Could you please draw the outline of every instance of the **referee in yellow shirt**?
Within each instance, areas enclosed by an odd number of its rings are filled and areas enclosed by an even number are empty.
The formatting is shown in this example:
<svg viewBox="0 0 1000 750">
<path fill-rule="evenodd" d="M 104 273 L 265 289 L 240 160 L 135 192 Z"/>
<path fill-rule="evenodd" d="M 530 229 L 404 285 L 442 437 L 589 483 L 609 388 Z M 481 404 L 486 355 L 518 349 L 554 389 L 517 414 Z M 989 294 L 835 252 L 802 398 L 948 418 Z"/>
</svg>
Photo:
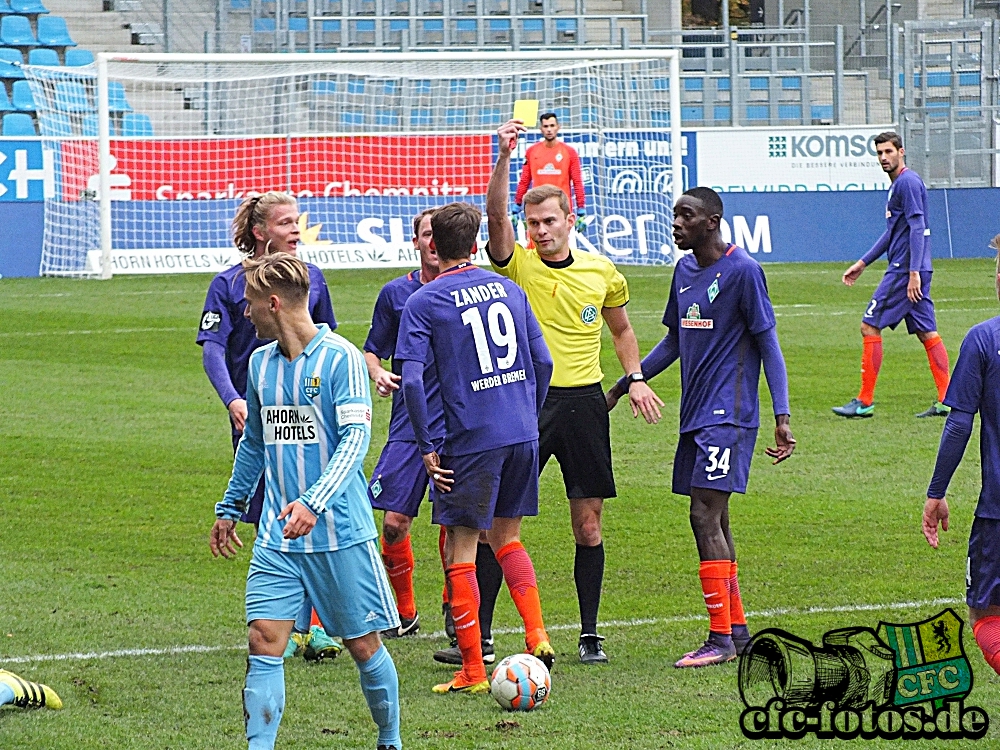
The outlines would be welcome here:
<svg viewBox="0 0 1000 750">
<path fill-rule="evenodd" d="M 488 186 L 487 207 L 489 238 L 488 252 L 494 269 L 524 288 L 555 363 L 548 395 L 539 415 L 539 472 L 552 455 L 559 461 L 569 501 L 576 548 L 574 575 L 581 615 L 580 658 L 584 664 L 607 663 L 597 625 L 605 558 L 601 529 L 603 499 L 617 496 L 612 468 L 608 410 L 602 387 L 603 374 L 600 367 L 602 324 L 608 324 L 619 360 L 629 378 L 629 396 L 634 413 L 653 423 L 659 420 L 662 402 L 642 379 L 638 342 L 624 310 L 629 298 L 626 280 L 607 257 L 569 249 L 569 239 L 575 220 L 563 191 L 553 186 L 540 186 L 527 192 L 523 201 L 527 230 L 535 246 L 529 251 L 517 244 L 508 214 L 510 154 L 525 126 L 514 119 L 498 128 L 499 156 Z"/>
</svg>

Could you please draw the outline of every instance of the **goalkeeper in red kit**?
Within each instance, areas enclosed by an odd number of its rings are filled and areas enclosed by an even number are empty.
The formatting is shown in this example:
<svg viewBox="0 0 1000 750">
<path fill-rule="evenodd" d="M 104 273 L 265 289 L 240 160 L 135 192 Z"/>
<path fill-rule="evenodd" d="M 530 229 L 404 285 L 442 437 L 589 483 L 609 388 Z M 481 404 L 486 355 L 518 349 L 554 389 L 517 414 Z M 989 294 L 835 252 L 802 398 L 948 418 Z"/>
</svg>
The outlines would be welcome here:
<svg viewBox="0 0 1000 750">
<path fill-rule="evenodd" d="M 585 192 L 579 156 L 576 149 L 557 139 L 560 127 L 556 113 L 543 113 L 539 119 L 543 140 L 527 148 L 525 155 L 525 162 L 514 198 L 516 216 L 521 215 L 523 197 L 530 188 L 545 185 L 555 185 L 569 197 L 571 208 L 576 215 L 575 230 L 582 231 L 586 228 L 585 211 Z"/>
</svg>

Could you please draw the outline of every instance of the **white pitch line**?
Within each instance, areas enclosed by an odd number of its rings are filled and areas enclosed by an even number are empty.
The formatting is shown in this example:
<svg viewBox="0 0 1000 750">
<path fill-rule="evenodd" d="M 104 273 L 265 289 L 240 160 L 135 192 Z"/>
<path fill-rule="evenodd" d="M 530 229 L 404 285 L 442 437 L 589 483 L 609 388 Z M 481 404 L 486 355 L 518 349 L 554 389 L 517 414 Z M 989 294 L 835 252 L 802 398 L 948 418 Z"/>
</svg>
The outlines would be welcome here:
<svg viewBox="0 0 1000 750">
<path fill-rule="evenodd" d="M 193 653 L 211 653 L 225 651 L 246 650 L 246 643 L 234 646 L 210 646 L 196 645 L 165 648 L 127 649 L 99 652 L 72 653 L 0 658 L 0 665 L 68 661 L 82 661 L 149 656 L 179 655 Z M 777 608 L 746 613 L 748 617 L 767 618 L 785 615 L 805 615 L 914 609 L 945 604 L 961 604 L 964 600 L 957 598 L 936 598 L 936 599 L 878 604 L 861 604 L 799 608 Z M 708 618 L 703 613 L 659 618 L 644 618 L 606 621 L 601 623 L 602 628 L 626 628 L 702 621 Z M 579 629 L 579 624 L 560 624 L 546 627 L 553 632 Z M 414 637 L 420 639 L 438 639 L 445 636 L 444 630 L 430 633 L 421 633 Z M 499 628 L 493 630 L 493 634 L 508 635 L 522 633 L 521 628 Z"/>
<path fill-rule="evenodd" d="M 196 334 L 196 326 L 186 327 L 152 327 L 82 330 L 61 330 L 26 332 L 10 332 L 0 333 L 0 338 L 36 337 L 54 335 L 111 335 L 143 333 L 189 331 Z"/>
</svg>

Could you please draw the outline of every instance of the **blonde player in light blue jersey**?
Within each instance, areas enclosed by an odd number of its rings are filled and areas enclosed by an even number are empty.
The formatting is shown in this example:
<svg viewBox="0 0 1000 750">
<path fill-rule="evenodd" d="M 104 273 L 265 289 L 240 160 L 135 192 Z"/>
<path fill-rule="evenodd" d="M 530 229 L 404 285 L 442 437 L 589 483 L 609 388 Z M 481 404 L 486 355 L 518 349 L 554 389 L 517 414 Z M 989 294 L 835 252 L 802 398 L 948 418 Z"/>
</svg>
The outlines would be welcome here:
<svg viewBox="0 0 1000 750">
<path fill-rule="evenodd" d="M 398 682 L 394 663 L 380 640 L 379 631 L 399 627 L 399 618 L 376 542 L 377 536 L 362 465 L 370 441 L 371 401 L 365 364 L 359 349 L 324 325 L 316 326 L 308 313 L 309 277 L 307 265 L 291 255 L 278 253 L 249 264 L 246 270 L 246 314 L 257 330 L 258 338 L 276 340 L 256 350 L 250 357 L 247 394 L 248 416 L 225 497 L 218 505 L 209 543 L 214 556 L 232 557 L 243 546 L 234 529 L 263 472 L 266 478 L 263 511 L 247 579 L 246 606 L 249 631 L 249 658 L 243 701 L 249 750 L 272 750 L 285 703 L 283 653 L 304 596 L 308 594 L 329 633 L 340 635 L 359 668 L 362 689 L 378 730 L 378 750 L 400 749 Z"/>
</svg>

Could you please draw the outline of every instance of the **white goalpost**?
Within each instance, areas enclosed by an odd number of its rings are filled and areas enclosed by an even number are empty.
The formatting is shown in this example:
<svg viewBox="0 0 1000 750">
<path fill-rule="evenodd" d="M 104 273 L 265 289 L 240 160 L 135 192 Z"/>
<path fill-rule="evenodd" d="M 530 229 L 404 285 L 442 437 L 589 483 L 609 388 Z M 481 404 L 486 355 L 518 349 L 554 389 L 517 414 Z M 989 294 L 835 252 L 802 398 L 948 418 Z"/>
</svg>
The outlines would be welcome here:
<svg viewBox="0 0 1000 750">
<path fill-rule="evenodd" d="M 670 208 L 686 184 L 680 118 L 679 53 L 671 49 L 643 50 L 285 54 L 100 54 L 94 65 L 78 68 L 24 67 L 35 99 L 43 148 L 55 154 L 56 190 L 46 203 L 42 274 L 110 277 L 114 274 L 218 270 L 234 260 L 228 224 L 241 198 L 272 189 L 290 192 L 300 199 L 303 257 L 327 268 L 412 264 L 408 220 L 423 208 L 463 199 L 482 206 L 495 155 L 495 129 L 511 116 L 516 99 L 538 99 L 541 112 L 556 112 L 562 128 L 560 137 L 580 153 L 586 190 L 585 227 L 575 237 L 576 246 L 627 263 L 672 263 Z M 527 146 L 540 138 L 535 128 L 512 159 L 511 200 Z"/>
</svg>

